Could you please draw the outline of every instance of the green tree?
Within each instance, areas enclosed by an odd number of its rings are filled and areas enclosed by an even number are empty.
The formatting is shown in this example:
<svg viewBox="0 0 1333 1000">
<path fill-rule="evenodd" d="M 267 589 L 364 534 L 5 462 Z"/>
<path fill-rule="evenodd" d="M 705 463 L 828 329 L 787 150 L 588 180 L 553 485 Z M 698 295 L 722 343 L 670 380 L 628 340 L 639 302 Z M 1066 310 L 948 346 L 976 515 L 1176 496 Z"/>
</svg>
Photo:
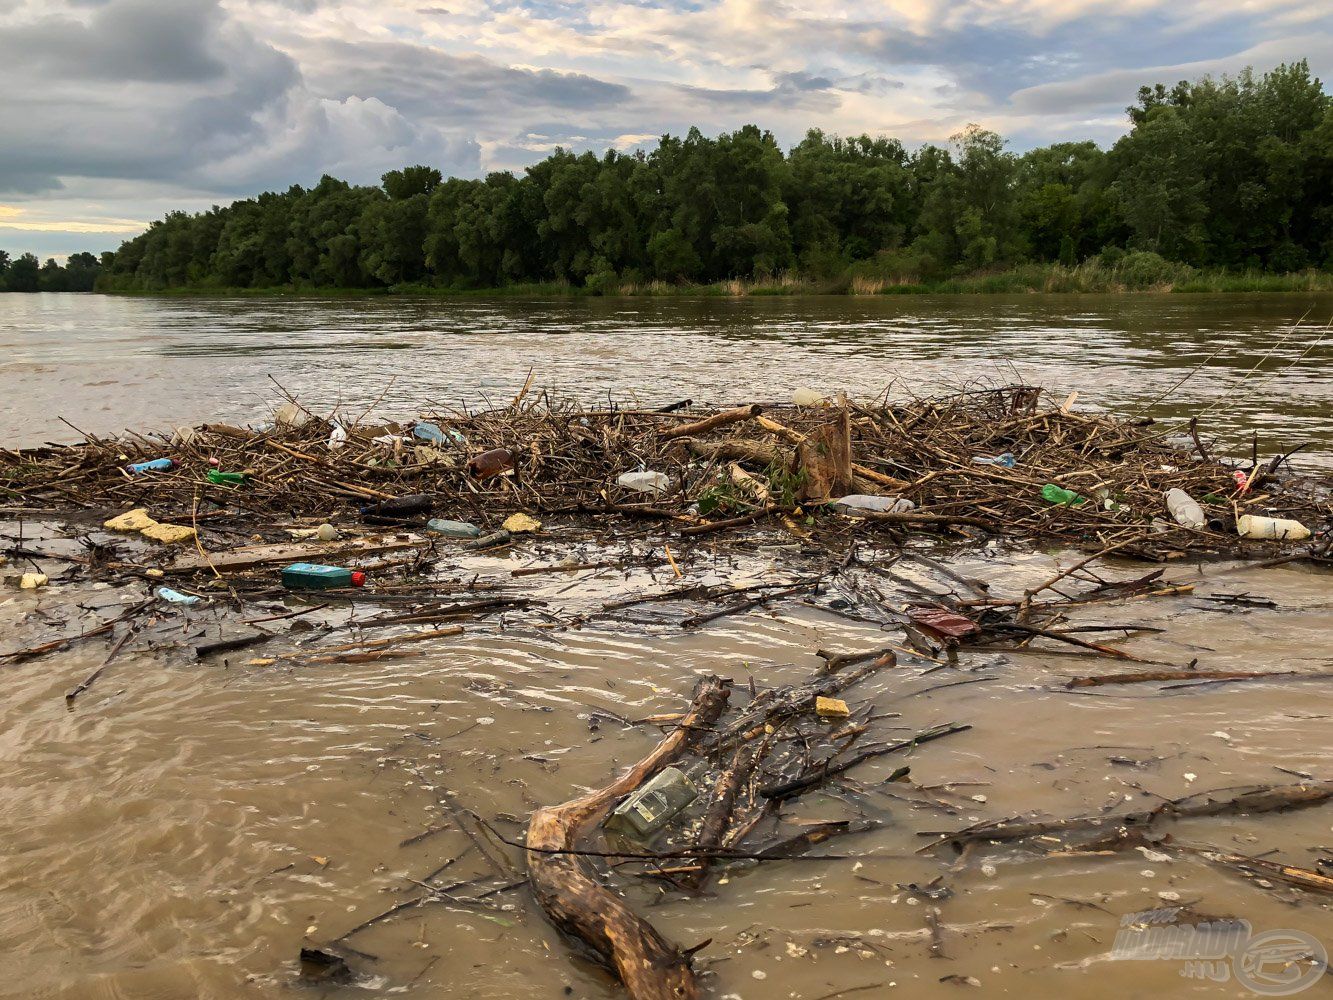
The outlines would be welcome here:
<svg viewBox="0 0 1333 1000">
<path fill-rule="evenodd" d="M 8 290 L 14 292 L 35 292 L 39 290 L 40 263 L 37 257 L 30 253 L 24 253 L 10 262 L 6 274 L 6 285 Z"/>
</svg>

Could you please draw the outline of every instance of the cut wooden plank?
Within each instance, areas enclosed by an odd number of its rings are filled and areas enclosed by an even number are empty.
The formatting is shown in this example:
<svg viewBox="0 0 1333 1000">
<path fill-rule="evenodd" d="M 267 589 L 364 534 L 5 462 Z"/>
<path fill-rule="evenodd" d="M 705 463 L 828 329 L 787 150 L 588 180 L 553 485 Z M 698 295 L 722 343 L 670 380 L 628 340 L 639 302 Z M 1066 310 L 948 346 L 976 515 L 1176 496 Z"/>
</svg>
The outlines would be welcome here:
<svg viewBox="0 0 1333 1000">
<path fill-rule="evenodd" d="M 338 557 L 353 557 L 424 546 L 429 541 L 417 534 L 320 542 L 284 543 L 247 546 L 231 550 L 211 553 L 207 558 L 195 553 L 179 556 L 166 570 L 173 573 L 187 573 L 215 569 L 220 572 L 241 570 L 263 565 L 288 562 L 319 562 Z"/>
</svg>

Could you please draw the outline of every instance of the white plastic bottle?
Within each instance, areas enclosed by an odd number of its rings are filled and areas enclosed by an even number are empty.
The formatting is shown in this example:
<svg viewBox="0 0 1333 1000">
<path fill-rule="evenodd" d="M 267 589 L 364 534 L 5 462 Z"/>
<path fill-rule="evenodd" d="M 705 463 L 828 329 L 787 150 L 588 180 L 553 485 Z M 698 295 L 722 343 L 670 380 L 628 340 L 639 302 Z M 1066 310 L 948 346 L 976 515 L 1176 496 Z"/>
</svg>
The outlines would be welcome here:
<svg viewBox="0 0 1333 1000">
<path fill-rule="evenodd" d="M 1307 527 L 1295 520 L 1252 515 L 1243 515 L 1237 519 L 1237 531 L 1240 536 L 1251 539 L 1297 541 L 1308 539 L 1312 534 Z"/>
<path fill-rule="evenodd" d="M 915 509 L 915 503 L 905 498 L 863 495 L 848 495 L 833 501 L 831 505 L 835 511 L 842 512 L 868 511 L 890 513 L 906 513 Z"/>
<path fill-rule="evenodd" d="M 1168 510 L 1177 523 L 1189 528 L 1201 529 L 1207 526 L 1207 518 L 1201 506 L 1186 492 L 1176 487 L 1166 492 L 1165 499 Z"/>
</svg>

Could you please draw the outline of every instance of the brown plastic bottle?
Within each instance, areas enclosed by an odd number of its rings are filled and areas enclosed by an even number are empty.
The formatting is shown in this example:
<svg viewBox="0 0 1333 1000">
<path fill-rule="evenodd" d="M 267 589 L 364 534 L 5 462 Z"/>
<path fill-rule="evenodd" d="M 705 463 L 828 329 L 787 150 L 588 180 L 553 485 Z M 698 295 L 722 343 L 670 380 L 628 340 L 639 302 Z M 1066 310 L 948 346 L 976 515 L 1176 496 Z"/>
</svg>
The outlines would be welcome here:
<svg viewBox="0 0 1333 1000">
<path fill-rule="evenodd" d="M 477 455 L 470 460 L 467 467 L 468 473 L 474 478 L 480 480 L 488 479 L 515 468 L 515 455 L 510 449 L 499 448 L 486 451 Z"/>
</svg>

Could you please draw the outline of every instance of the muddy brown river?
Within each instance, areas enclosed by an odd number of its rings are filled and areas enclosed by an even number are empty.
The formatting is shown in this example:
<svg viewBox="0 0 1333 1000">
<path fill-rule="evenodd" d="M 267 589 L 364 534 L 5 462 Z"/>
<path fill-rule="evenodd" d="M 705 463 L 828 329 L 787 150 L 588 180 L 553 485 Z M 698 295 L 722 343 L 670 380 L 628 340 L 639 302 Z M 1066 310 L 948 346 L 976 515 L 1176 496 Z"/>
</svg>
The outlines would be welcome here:
<svg viewBox="0 0 1333 1000">
<path fill-rule="evenodd" d="M 108 656 L 102 638 L 29 662 L 0 664 L 0 953 L 6 958 L 0 996 L 68 1000 L 185 1000 L 189 998 L 612 998 L 624 995 L 603 971 L 575 956 L 519 886 L 477 900 L 473 887 L 518 881 L 521 853 L 492 842 L 493 871 L 457 821 L 471 811 L 516 840 L 530 811 L 601 785 L 656 744 L 659 728 L 618 722 L 682 710 L 697 675 L 711 671 L 759 686 L 805 680 L 821 665 L 816 649 L 865 649 L 902 635 L 798 598 L 690 630 L 669 613 L 599 617 L 604 602 L 673 585 L 670 568 L 598 569 L 528 579 L 555 619 L 590 615 L 581 628 L 468 622 L 465 634 L 417 644 L 405 659 L 291 667 L 233 655 L 189 663 L 170 653 L 126 655 L 70 709 L 62 695 Z M 1243 876 L 1193 855 L 1148 849 L 1072 855 L 997 846 L 963 857 L 920 851 L 935 833 L 1030 812 L 1055 818 L 1144 808 L 1194 792 L 1333 777 L 1328 680 L 1064 690 L 1067 677 L 1110 670 L 1105 659 L 963 651 L 955 666 L 907 656 L 848 693 L 890 715 L 875 724 L 885 740 L 949 721 L 971 724 L 970 732 L 857 767 L 848 784 L 805 796 L 787 810 L 788 822 L 853 817 L 878 825 L 820 848 L 840 859 L 732 863 L 699 899 L 623 881 L 633 906 L 683 947 L 711 940 L 696 958 L 706 997 L 752 1000 L 898 996 L 1284 996 L 1281 969 L 1256 972 L 1239 955 L 1204 964 L 1173 953 L 1126 959 L 1116 934 L 1143 911 L 1184 906 L 1179 923 L 1241 918 L 1251 939 L 1285 930 L 1333 947 L 1333 898 Z M 1081 394 L 1077 404 L 1172 418 L 1206 411 L 1224 450 L 1276 452 L 1304 443 L 1307 468 L 1333 466 L 1333 378 L 1320 335 L 1333 301 L 1283 297 L 1064 297 L 574 302 L 218 301 L 0 295 L 0 432 L 12 444 L 75 436 L 56 416 L 93 433 L 212 419 L 263 419 L 273 377 L 311 402 L 373 405 L 400 416 L 422 400 L 503 399 L 527 378 L 586 397 L 723 400 L 783 396 L 797 386 L 927 392 L 972 379 L 1034 381 Z M 1143 625 L 1121 647 L 1141 658 L 1225 670 L 1333 671 L 1333 590 L 1326 570 L 1182 562 L 1168 565 L 1164 581 L 1192 591 L 1081 608 L 1074 623 Z M 1175 842 L 1317 869 L 1333 861 L 1333 804 L 1275 815 L 1197 817 L 1170 826 Z M 0 591 L 0 652 L 39 642 L 73 602 L 104 618 L 142 598 L 140 590 L 109 585 Z M 296 958 L 303 941 L 329 941 L 405 901 L 452 859 L 435 883 L 454 889 L 354 933 L 358 979 L 340 986 L 299 983 Z M 1018 596 L 1078 557 L 999 546 L 949 563 L 1002 596 Z M 742 585 L 787 574 L 781 547 L 718 560 L 702 545 L 679 555 L 689 573 Z M 467 558 L 452 570 L 497 579 L 554 555 L 522 548 Z M 921 564 L 902 564 L 894 601 L 951 585 Z M 883 781 L 901 763 L 911 764 L 912 785 Z M 1327 975 L 1302 995 L 1331 996 Z M 1127 579 L 1145 568 L 1122 563 L 1109 572 Z"/>
</svg>

